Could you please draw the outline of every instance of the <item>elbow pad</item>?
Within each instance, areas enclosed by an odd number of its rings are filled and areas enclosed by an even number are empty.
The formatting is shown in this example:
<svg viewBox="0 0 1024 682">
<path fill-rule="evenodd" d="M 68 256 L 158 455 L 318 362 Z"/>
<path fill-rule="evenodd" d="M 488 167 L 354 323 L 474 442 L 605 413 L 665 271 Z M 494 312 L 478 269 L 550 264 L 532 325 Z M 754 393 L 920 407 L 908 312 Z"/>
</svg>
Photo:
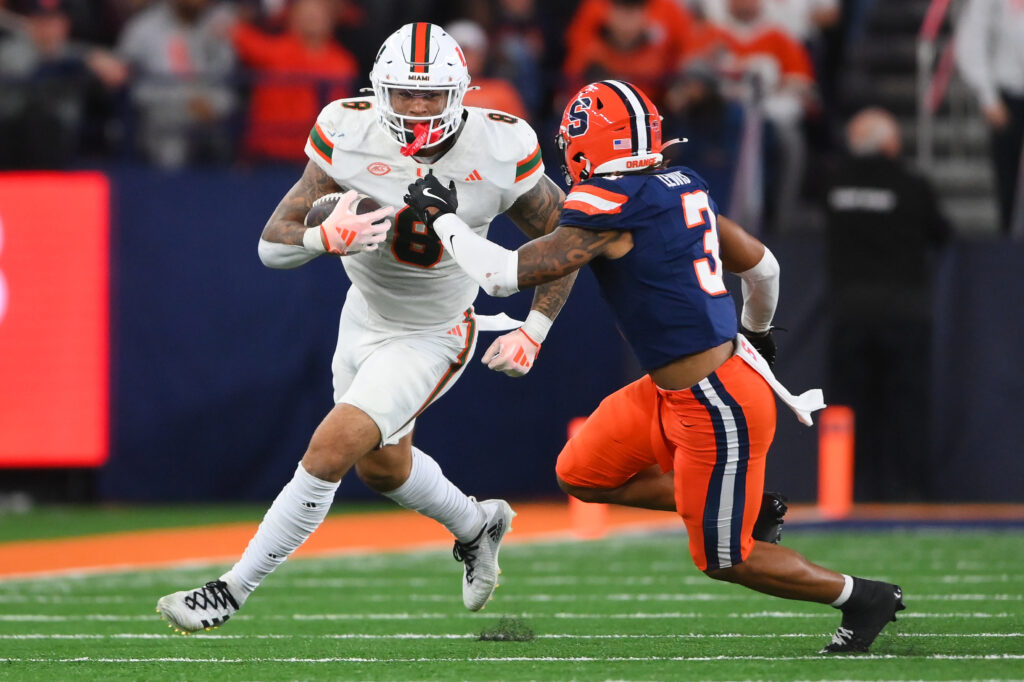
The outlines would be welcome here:
<svg viewBox="0 0 1024 682">
<path fill-rule="evenodd" d="M 778 301 L 779 289 L 780 266 L 771 251 L 765 246 L 765 251 L 760 261 L 753 267 L 738 274 L 742 281 L 743 307 L 741 317 L 741 326 L 753 332 L 764 332 L 770 329 Z"/>
</svg>

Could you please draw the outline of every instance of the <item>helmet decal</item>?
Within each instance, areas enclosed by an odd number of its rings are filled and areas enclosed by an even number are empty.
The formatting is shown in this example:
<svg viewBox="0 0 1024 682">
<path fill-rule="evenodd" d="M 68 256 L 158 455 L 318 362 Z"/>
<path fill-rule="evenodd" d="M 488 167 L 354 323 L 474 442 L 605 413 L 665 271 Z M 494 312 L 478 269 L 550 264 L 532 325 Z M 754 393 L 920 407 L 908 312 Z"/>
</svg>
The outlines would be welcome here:
<svg viewBox="0 0 1024 682">
<path fill-rule="evenodd" d="M 650 125 L 648 119 L 650 113 L 643 99 L 633 85 L 620 81 L 608 80 L 603 82 L 611 87 L 620 95 L 630 114 L 630 134 L 631 148 L 640 153 L 651 151 L 651 144 Z"/>
<path fill-rule="evenodd" d="M 409 62 L 412 66 L 412 71 L 418 73 L 426 73 L 429 71 L 430 61 L 429 51 L 431 24 L 424 22 L 419 22 L 412 25 L 412 39 L 410 42 L 410 47 Z"/>
<path fill-rule="evenodd" d="M 589 124 L 589 118 L 587 109 L 592 106 L 592 102 L 590 98 L 580 98 L 573 101 L 569 107 L 567 115 L 570 122 L 567 128 L 568 134 L 574 137 L 585 133 Z"/>
<path fill-rule="evenodd" d="M 580 90 L 566 107 L 556 141 L 564 156 L 563 170 L 569 184 L 587 179 L 593 175 L 635 171 L 657 165 L 662 161 L 661 118 L 655 106 L 643 92 L 627 82 L 616 80 L 606 80 L 589 84 Z"/>
<path fill-rule="evenodd" d="M 378 123 L 385 132 L 400 145 L 403 154 L 414 154 L 423 147 L 435 144 L 454 135 L 462 123 L 463 106 L 462 101 L 470 81 L 465 59 L 457 42 L 440 27 L 428 22 L 417 22 L 404 25 L 385 40 L 378 53 L 370 73 L 370 80 L 377 104 Z M 399 113 L 392 103 L 391 95 L 392 91 L 431 92 L 442 92 L 446 98 L 443 108 L 438 114 L 427 116 L 416 116 Z"/>
</svg>

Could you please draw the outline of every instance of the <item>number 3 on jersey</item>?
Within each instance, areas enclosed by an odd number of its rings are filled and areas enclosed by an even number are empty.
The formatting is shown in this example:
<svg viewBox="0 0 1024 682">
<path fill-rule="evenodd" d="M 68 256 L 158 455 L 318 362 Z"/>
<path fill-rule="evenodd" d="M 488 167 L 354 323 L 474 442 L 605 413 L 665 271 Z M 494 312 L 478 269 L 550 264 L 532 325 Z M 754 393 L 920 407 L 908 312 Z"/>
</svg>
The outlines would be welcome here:
<svg viewBox="0 0 1024 682">
<path fill-rule="evenodd" d="M 695 191 L 681 195 L 685 222 L 688 229 L 707 226 L 703 239 L 704 251 L 711 257 L 698 259 L 693 262 L 696 275 L 701 288 L 710 295 L 720 295 L 727 292 L 724 282 L 716 215 L 711 211 L 709 195 L 704 191 Z"/>
</svg>

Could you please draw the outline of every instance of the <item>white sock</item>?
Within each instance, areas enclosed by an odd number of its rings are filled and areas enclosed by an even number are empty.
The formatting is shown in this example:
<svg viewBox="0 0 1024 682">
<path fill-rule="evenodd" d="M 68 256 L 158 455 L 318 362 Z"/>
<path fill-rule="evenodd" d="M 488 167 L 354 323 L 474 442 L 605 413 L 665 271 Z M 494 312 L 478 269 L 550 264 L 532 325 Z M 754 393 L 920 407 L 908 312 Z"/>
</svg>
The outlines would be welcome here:
<svg viewBox="0 0 1024 682">
<path fill-rule="evenodd" d="M 339 483 L 326 481 L 313 476 L 306 471 L 300 462 L 292 479 L 281 491 L 271 506 L 239 561 L 222 577 L 232 588 L 239 587 L 243 595 L 235 595 L 237 599 L 244 600 L 261 582 L 269 574 L 299 547 L 319 526 L 327 514 Z"/>
<path fill-rule="evenodd" d="M 411 472 L 405 483 L 393 490 L 382 494 L 401 505 L 442 523 L 459 541 L 470 541 L 478 535 L 485 521 L 482 511 L 474 499 L 467 496 L 445 477 L 436 461 L 417 448 L 413 446 Z"/>
<path fill-rule="evenodd" d="M 854 580 L 850 575 L 842 574 L 845 582 L 844 587 L 839 595 L 831 604 L 831 606 L 838 608 L 847 602 L 852 592 L 854 584 Z"/>
</svg>

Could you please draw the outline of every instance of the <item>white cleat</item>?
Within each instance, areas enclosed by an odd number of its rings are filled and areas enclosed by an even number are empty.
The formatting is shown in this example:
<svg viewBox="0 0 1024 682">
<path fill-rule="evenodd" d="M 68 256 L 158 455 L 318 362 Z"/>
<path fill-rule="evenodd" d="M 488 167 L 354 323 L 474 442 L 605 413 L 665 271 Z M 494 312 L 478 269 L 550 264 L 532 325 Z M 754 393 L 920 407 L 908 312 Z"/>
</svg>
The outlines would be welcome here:
<svg viewBox="0 0 1024 682">
<path fill-rule="evenodd" d="M 194 590 L 180 591 L 160 598 L 157 604 L 157 610 L 175 631 L 185 634 L 201 630 L 209 630 L 227 622 L 233 614 L 239 610 L 244 602 L 244 598 L 237 600 L 224 580 L 209 581 L 203 586 Z"/>
<path fill-rule="evenodd" d="M 464 606 L 471 611 L 480 611 L 490 599 L 498 585 L 498 576 L 501 572 L 498 562 L 498 556 L 502 539 L 511 529 L 510 524 L 516 514 L 507 502 L 498 499 L 484 501 L 479 503 L 486 520 L 480 532 L 473 540 L 464 543 L 456 541 L 453 550 L 453 556 L 465 566 L 462 589 Z"/>
</svg>

